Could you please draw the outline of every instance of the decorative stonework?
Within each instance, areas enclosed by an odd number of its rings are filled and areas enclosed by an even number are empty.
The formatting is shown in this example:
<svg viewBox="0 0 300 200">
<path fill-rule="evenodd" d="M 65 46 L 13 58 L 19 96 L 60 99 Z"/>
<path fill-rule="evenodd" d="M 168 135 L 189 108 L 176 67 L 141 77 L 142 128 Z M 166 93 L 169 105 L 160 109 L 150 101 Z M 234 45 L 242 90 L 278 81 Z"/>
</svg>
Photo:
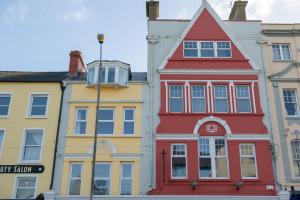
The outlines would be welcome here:
<svg viewBox="0 0 300 200">
<path fill-rule="evenodd" d="M 198 134 L 198 131 L 201 126 L 205 123 L 210 121 L 219 123 L 219 124 L 223 126 L 226 131 L 226 134 L 232 134 L 231 130 L 229 126 L 226 121 L 219 118 L 213 116 L 209 116 L 209 117 L 204 118 L 198 121 L 194 129 L 193 134 Z"/>
</svg>

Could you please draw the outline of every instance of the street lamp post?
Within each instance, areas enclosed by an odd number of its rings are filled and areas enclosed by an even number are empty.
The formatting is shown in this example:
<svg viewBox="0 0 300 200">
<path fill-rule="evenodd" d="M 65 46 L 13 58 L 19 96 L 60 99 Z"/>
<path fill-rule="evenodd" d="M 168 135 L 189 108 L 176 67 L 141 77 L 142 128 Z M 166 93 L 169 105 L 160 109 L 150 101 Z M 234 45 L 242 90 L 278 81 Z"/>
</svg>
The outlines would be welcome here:
<svg viewBox="0 0 300 200">
<path fill-rule="evenodd" d="M 96 153 L 97 147 L 97 141 L 98 123 L 99 113 L 98 113 L 100 101 L 100 89 L 101 79 L 100 81 L 101 76 L 102 58 L 102 45 L 104 41 L 104 34 L 98 34 L 97 37 L 98 41 L 100 45 L 100 60 L 98 74 L 97 82 L 96 86 L 97 92 L 97 99 L 96 112 L 95 127 L 94 140 L 93 151 L 92 170 L 91 184 L 90 191 L 90 200 L 94 199 L 93 198 L 93 194 L 95 186 L 94 180 L 95 172 Z"/>
</svg>

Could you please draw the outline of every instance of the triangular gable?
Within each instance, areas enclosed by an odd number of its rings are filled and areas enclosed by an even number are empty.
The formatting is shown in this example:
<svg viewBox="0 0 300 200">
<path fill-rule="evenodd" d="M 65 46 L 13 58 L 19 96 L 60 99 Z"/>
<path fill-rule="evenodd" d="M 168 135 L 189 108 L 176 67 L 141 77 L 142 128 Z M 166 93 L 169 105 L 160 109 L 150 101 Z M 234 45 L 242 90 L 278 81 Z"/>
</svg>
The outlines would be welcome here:
<svg viewBox="0 0 300 200">
<path fill-rule="evenodd" d="M 253 68 L 258 69 L 255 64 L 250 61 L 242 47 L 238 43 L 234 37 L 227 28 L 223 21 L 219 17 L 211 7 L 205 0 L 201 7 L 200 7 L 175 44 L 173 48 L 165 59 L 160 65 L 159 69 L 225 69 L 246 69 L 248 70 Z M 223 41 L 221 40 L 231 41 L 232 58 L 220 59 L 222 58 L 183 58 L 183 40 L 192 40 Z"/>
</svg>

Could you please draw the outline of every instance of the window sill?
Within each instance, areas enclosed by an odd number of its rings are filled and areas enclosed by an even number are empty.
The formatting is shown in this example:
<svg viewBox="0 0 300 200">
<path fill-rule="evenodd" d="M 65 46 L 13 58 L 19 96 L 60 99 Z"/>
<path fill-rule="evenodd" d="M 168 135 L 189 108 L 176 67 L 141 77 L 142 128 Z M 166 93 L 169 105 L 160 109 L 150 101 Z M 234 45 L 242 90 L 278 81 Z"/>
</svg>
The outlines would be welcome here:
<svg viewBox="0 0 300 200">
<path fill-rule="evenodd" d="M 292 60 L 274 60 L 273 58 L 273 62 L 279 62 L 277 63 L 281 62 L 285 63 L 292 62 Z"/>
<path fill-rule="evenodd" d="M 292 119 L 299 120 L 300 118 L 300 116 L 298 115 L 291 115 L 284 117 L 287 119 Z"/>
<path fill-rule="evenodd" d="M 215 178 L 210 178 L 202 179 L 204 178 L 199 178 L 198 181 L 201 182 L 232 182 L 232 179 L 228 178 L 227 179 L 225 178 L 219 178 L 221 179 Z"/>
<path fill-rule="evenodd" d="M 2 115 L 4 116 L 0 116 L 0 119 L 7 119 L 11 117 L 8 115 Z"/>
<path fill-rule="evenodd" d="M 49 117 L 45 116 L 26 116 L 25 119 L 46 119 Z"/>
<path fill-rule="evenodd" d="M 27 161 L 21 160 L 23 161 L 19 161 L 19 164 L 42 164 L 42 161 L 41 160 L 35 161 L 29 160 L 31 161 Z"/>
<path fill-rule="evenodd" d="M 243 178 L 239 181 L 246 182 L 259 182 L 262 180 L 258 178 Z"/>
</svg>

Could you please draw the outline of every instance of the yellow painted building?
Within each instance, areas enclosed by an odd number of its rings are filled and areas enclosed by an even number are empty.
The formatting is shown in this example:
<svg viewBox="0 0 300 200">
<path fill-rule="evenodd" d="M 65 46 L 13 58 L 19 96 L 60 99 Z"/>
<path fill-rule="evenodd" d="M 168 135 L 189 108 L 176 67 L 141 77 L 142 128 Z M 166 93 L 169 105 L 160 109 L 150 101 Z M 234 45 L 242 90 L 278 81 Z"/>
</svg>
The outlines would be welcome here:
<svg viewBox="0 0 300 200">
<path fill-rule="evenodd" d="M 60 82 L 67 76 L 67 72 L 36 73 L 26 72 L 0 72 L 0 199 L 23 198 L 21 199 L 35 198 L 37 195 L 50 189 L 57 131 L 61 97 L 62 92 Z M 43 173 L 31 174 L 29 168 L 16 170 L 12 166 L 6 168 L 2 165 L 43 165 L 45 169 Z"/>
<path fill-rule="evenodd" d="M 261 43 L 263 51 L 265 71 L 267 78 L 268 97 L 271 115 L 272 130 L 274 141 L 274 154 L 276 158 L 276 164 L 277 182 L 281 187 L 281 189 L 291 190 L 292 185 L 296 190 L 300 190 L 300 116 L 300 87 L 299 83 L 300 77 L 300 24 L 262 24 L 262 29 L 263 37 Z"/>
<path fill-rule="evenodd" d="M 141 163 L 142 151 L 142 144 L 141 139 L 143 134 L 142 125 L 144 100 L 143 93 L 146 82 L 146 73 L 131 73 L 129 65 L 118 61 L 104 61 L 102 66 L 101 79 L 100 104 L 98 126 L 97 149 L 96 158 L 94 195 L 98 196 L 107 195 L 111 196 L 128 195 L 140 195 L 140 190 Z M 88 197 L 90 192 L 92 165 L 93 140 L 95 132 L 96 104 L 97 90 L 95 86 L 99 67 L 99 60 L 88 64 L 88 73 L 80 72 L 73 76 L 65 82 L 66 88 L 62 110 L 62 116 L 63 120 L 60 129 L 60 139 L 58 156 L 56 164 L 55 184 L 54 189 L 57 197 Z"/>
</svg>

